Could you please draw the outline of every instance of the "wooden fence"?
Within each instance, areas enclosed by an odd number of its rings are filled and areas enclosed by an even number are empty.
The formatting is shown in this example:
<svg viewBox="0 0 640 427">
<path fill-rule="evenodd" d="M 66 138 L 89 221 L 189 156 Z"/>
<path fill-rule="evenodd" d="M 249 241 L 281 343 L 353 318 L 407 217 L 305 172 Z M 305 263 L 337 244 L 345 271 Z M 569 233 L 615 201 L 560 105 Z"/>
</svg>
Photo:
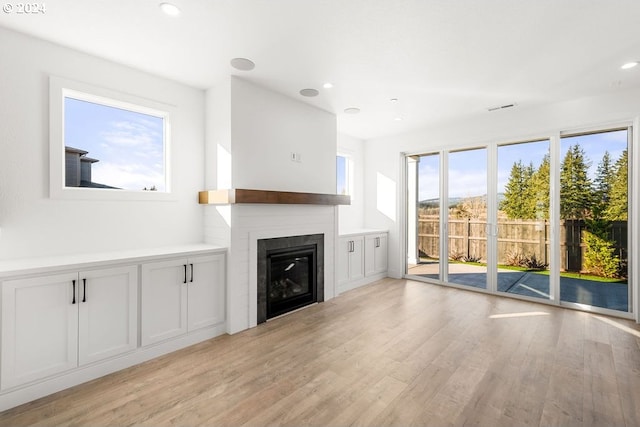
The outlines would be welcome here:
<svg viewBox="0 0 640 427">
<path fill-rule="evenodd" d="M 498 221 L 497 231 L 498 235 L 498 264 L 508 264 L 508 259 L 517 253 L 527 256 L 535 255 L 538 260 L 548 266 L 550 259 L 550 226 L 548 221 L 524 220 L 502 220 Z M 449 234 L 448 238 L 449 250 L 448 257 L 461 257 L 476 258 L 486 263 L 487 245 L 487 224 L 485 219 L 449 218 Z M 582 270 L 582 261 L 585 248 L 582 242 L 582 234 L 586 224 L 581 220 L 564 220 L 560 222 L 561 270 L 578 272 Z M 440 237 L 439 217 L 435 215 L 419 215 L 418 226 L 418 248 L 423 256 L 440 259 L 439 249 Z M 614 241 L 616 253 L 622 261 L 627 261 L 627 221 L 614 221 L 609 231 L 609 240 Z"/>
</svg>

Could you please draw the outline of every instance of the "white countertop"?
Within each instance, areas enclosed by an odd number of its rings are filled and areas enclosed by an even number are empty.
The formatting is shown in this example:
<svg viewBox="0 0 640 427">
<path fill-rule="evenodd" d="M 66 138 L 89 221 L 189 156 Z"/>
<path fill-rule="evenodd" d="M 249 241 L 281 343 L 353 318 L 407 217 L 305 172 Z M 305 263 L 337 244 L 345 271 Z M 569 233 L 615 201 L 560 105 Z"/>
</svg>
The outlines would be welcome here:
<svg viewBox="0 0 640 427">
<path fill-rule="evenodd" d="M 28 274 L 34 274 L 80 268 L 93 268 L 105 265 L 128 263 L 136 263 L 152 259 L 180 256 L 191 256 L 214 252 L 222 253 L 226 252 L 227 248 L 201 243 L 199 244 L 192 244 L 140 249 L 93 253 L 47 256 L 0 261 L 0 277 L 4 277 Z"/>
<path fill-rule="evenodd" d="M 375 234 L 384 233 L 388 233 L 388 230 L 384 229 L 383 229 L 382 229 L 360 228 L 362 229 L 356 229 L 340 230 L 339 233 L 339 237 L 344 237 L 358 235 Z"/>
</svg>

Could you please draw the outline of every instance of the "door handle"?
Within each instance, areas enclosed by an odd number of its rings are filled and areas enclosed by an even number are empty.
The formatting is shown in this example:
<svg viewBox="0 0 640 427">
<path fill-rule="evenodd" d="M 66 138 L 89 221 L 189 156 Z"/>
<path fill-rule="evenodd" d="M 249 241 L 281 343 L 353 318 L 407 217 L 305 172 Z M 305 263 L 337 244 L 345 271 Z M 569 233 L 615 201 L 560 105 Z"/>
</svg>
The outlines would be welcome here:
<svg viewBox="0 0 640 427">
<path fill-rule="evenodd" d="M 191 273 L 190 282 L 192 283 L 194 280 L 194 266 L 192 262 L 190 265 L 191 269 Z"/>
<path fill-rule="evenodd" d="M 86 278 L 83 278 L 83 299 L 82 301 L 83 303 L 86 302 Z"/>
<path fill-rule="evenodd" d="M 187 284 L 187 264 L 185 264 L 183 265 L 184 269 L 184 279 L 183 283 Z"/>
<path fill-rule="evenodd" d="M 72 280 L 73 290 L 73 297 L 72 304 L 76 304 L 76 280 Z"/>
</svg>

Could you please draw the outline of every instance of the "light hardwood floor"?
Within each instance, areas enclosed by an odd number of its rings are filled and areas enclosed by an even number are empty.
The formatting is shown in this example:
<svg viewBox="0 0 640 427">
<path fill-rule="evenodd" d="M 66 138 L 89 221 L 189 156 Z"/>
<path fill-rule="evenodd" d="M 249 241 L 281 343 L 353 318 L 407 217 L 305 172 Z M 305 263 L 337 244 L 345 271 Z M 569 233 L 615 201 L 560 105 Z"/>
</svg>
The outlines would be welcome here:
<svg viewBox="0 0 640 427">
<path fill-rule="evenodd" d="M 364 426 L 410 425 L 563 426 L 640 426 L 640 328 L 634 322 L 406 280 L 387 279 L 232 336 L 223 336 L 1 413 L 0 426 L 42 425 L 257 426 L 275 425 Z"/>
</svg>

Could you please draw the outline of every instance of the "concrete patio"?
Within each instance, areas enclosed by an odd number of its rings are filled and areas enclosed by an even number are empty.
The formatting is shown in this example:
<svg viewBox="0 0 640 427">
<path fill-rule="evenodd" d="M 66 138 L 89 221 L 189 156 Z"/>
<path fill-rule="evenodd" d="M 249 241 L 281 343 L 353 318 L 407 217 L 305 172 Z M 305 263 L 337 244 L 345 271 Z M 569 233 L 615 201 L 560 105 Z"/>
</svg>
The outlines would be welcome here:
<svg viewBox="0 0 640 427">
<path fill-rule="evenodd" d="M 609 283 L 577 278 L 560 277 L 560 291 L 561 301 L 577 303 L 604 308 L 626 312 L 628 311 L 628 283 Z M 549 276 L 538 272 L 527 272 L 504 269 L 498 269 L 498 280 L 497 287 L 498 291 L 538 298 L 549 299 Z M 462 263 L 451 263 L 449 267 L 448 282 L 478 288 L 486 288 L 486 267 Z M 409 266 L 408 274 L 435 279 L 438 280 L 438 262 L 428 262 Z"/>
</svg>

